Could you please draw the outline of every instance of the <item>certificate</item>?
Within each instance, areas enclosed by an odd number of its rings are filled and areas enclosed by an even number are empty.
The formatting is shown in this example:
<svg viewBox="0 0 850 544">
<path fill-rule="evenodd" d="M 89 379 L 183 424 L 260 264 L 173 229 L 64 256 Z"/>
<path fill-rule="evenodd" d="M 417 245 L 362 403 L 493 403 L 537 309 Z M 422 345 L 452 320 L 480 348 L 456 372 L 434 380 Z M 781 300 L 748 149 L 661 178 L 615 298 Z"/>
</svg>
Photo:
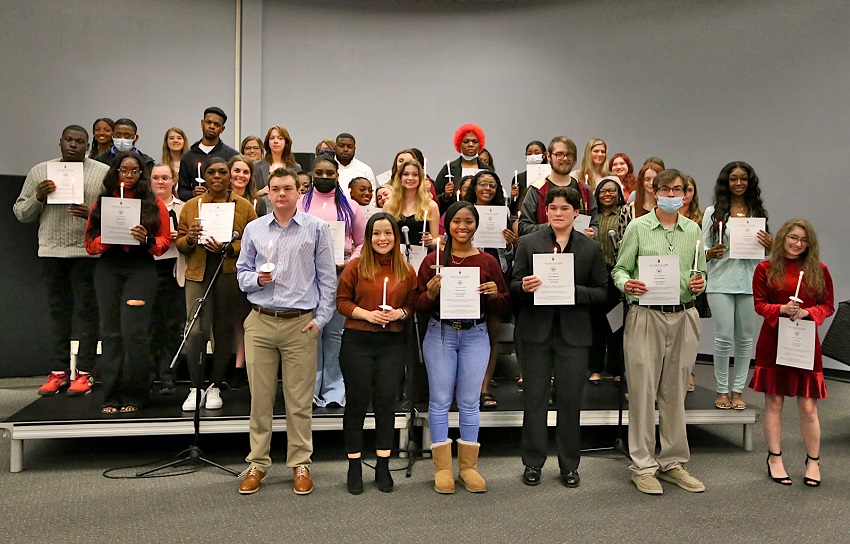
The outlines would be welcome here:
<svg viewBox="0 0 850 544">
<path fill-rule="evenodd" d="M 411 245 L 409 255 L 409 263 L 414 267 L 414 271 L 417 275 L 423 261 L 427 255 L 428 251 L 424 246 L 418 245 Z"/>
<path fill-rule="evenodd" d="M 130 232 L 131 228 L 141 224 L 141 200 L 128 198 L 102 197 L 100 205 L 101 209 L 101 242 L 105 244 L 118 245 L 140 245 L 139 241 L 134 238 Z"/>
<path fill-rule="evenodd" d="M 551 164 L 533 164 L 531 165 L 527 165 L 526 171 L 527 175 L 527 185 L 529 186 L 540 179 L 548 177 L 551 173 Z"/>
<path fill-rule="evenodd" d="M 373 215 L 377 213 L 382 211 L 382 209 L 375 206 L 369 205 L 364 206 L 360 206 L 360 207 L 365 219 L 368 220 Z"/>
<path fill-rule="evenodd" d="M 480 285 L 480 267 L 443 267 L 439 270 L 442 276 L 440 294 L 440 319 L 481 319 L 479 287 Z"/>
<path fill-rule="evenodd" d="M 639 279 L 647 285 L 647 292 L 639 297 L 639 305 L 645 306 L 650 305 L 680 305 L 680 264 L 678 255 L 670 255 L 666 256 L 638 256 Z"/>
<path fill-rule="evenodd" d="M 82 162 L 47 162 L 47 179 L 53 181 L 56 187 L 55 191 L 47 195 L 46 204 L 82 204 L 84 201 L 84 175 Z"/>
<path fill-rule="evenodd" d="M 179 255 L 176 242 L 172 236 L 170 245 L 167 251 L 160 256 L 154 256 L 154 260 L 158 260 L 173 259 L 177 258 Z M 173 222 L 169 221 L 171 228 L 172 233 L 177 232 L 173 225 Z"/>
<path fill-rule="evenodd" d="M 545 253 L 543 254 L 533 254 L 532 259 L 533 274 L 543 282 L 534 293 L 534 305 L 575 305 L 574 255 L 570 253 Z"/>
<path fill-rule="evenodd" d="M 808 370 L 812 370 L 814 366 L 816 330 L 816 325 L 814 321 L 802 320 L 792 321 L 787 318 L 779 318 L 777 354 L 776 364 Z"/>
<path fill-rule="evenodd" d="M 392 173 L 391 169 L 381 173 L 376 176 L 376 182 L 378 188 L 390 182 L 391 181 Z"/>
<path fill-rule="evenodd" d="M 607 313 L 606 316 L 608 322 L 611 330 L 611 332 L 616 332 L 623 327 L 624 323 L 624 309 L 622 304 L 617 304 L 614 308 Z"/>
<path fill-rule="evenodd" d="M 765 256 L 765 249 L 758 241 L 757 233 L 761 230 L 765 230 L 766 226 L 766 218 L 739 218 L 729 218 L 727 226 L 730 241 L 729 254 L 729 259 L 753 259 L 764 260 Z"/>
<path fill-rule="evenodd" d="M 584 233 L 585 229 L 590 228 L 590 224 L 591 218 L 589 215 L 585 215 L 580 213 L 574 220 L 573 224 L 573 228 L 579 232 Z"/>
<path fill-rule="evenodd" d="M 468 176 L 473 176 L 479 172 L 483 170 L 484 169 L 476 168 L 462 168 L 461 171 L 461 178 Z"/>
<path fill-rule="evenodd" d="M 346 223 L 343 221 L 326 221 L 331 233 L 334 260 L 336 265 L 341 265 L 345 264 L 344 254 L 345 246 L 345 227 Z"/>
<path fill-rule="evenodd" d="M 215 203 L 203 203 L 199 202 L 199 215 L 202 227 L 201 244 L 203 245 L 212 239 L 221 244 L 230 242 L 232 237 L 235 211 L 235 202 Z"/>
<path fill-rule="evenodd" d="M 473 238 L 473 246 L 477 248 L 506 248 L 506 241 L 502 231 L 507 228 L 508 209 L 504 206 L 485 206 L 475 205 L 479 215 L 479 223 Z"/>
</svg>

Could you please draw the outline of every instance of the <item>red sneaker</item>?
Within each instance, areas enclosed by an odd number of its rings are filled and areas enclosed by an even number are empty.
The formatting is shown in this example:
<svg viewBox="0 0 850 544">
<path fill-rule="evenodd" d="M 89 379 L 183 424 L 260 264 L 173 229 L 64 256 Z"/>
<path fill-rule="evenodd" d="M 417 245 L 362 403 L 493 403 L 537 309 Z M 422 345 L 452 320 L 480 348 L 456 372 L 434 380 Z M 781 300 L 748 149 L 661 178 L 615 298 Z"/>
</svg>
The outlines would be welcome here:
<svg viewBox="0 0 850 544">
<path fill-rule="evenodd" d="M 73 397 L 85 395 L 91 391 L 92 383 L 92 378 L 91 374 L 77 371 L 77 376 L 71 384 L 67 391 L 67 396 Z"/>
<path fill-rule="evenodd" d="M 44 384 L 38 391 L 38 394 L 42 396 L 49 396 L 57 394 L 60 390 L 68 387 L 70 383 L 69 372 L 65 371 L 66 372 L 51 372 L 47 380 Z"/>
</svg>

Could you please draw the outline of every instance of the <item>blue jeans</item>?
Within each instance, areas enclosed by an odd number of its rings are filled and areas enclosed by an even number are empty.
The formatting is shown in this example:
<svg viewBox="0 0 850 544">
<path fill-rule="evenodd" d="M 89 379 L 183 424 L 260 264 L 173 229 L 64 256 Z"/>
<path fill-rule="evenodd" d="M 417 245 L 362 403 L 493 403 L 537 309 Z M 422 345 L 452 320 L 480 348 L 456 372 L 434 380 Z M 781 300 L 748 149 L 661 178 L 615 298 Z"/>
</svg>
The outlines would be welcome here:
<svg viewBox="0 0 850 544">
<path fill-rule="evenodd" d="M 709 293 L 707 296 L 712 312 L 715 329 L 714 356 L 714 368 L 717 387 L 717 393 L 730 393 L 729 375 L 729 366 L 734 346 L 734 376 L 731 386 L 732 392 L 742 393 L 746 384 L 753 346 L 753 331 L 756 314 L 752 294 L 735 294 Z"/>
<path fill-rule="evenodd" d="M 439 443 L 448 440 L 448 414 L 452 401 L 456 397 L 459 414 L 460 439 L 470 442 L 477 442 L 480 416 L 479 407 L 481 389 L 490 354 L 490 342 L 485 322 L 465 330 L 457 330 L 450 326 L 431 319 L 428 324 L 423 344 L 423 352 L 428 378 L 430 392 L 429 399 L 428 417 L 432 443 Z"/>
<path fill-rule="evenodd" d="M 345 389 L 343 377 L 340 367 L 339 356 L 342 340 L 345 317 L 337 311 L 334 311 L 332 318 L 322 329 L 318 341 L 316 383 L 314 393 L 314 403 L 318 406 L 323 407 L 332 401 L 341 405 L 345 405 Z"/>
</svg>

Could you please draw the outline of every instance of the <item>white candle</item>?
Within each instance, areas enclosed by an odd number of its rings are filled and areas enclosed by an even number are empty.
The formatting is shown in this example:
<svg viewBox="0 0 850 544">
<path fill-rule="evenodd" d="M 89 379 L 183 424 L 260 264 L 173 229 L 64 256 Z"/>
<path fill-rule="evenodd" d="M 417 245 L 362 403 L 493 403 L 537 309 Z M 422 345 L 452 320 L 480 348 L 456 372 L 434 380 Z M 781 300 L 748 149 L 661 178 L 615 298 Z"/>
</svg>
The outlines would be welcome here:
<svg viewBox="0 0 850 544">
<path fill-rule="evenodd" d="M 425 234 L 427 230 L 428 212 L 428 210 L 427 209 L 424 213 L 423 228 L 422 233 Z"/>
<path fill-rule="evenodd" d="M 257 199 L 253 199 L 253 206 L 256 212 L 257 203 Z"/>
<path fill-rule="evenodd" d="M 199 186 L 203 183 L 203 179 L 201 175 L 201 164 L 199 161 L 197 164 L 197 176 L 196 180 Z"/>
<path fill-rule="evenodd" d="M 440 237 L 439 235 L 436 239 L 436 256 L 435 263 L 437 267 L 438 270 L 440 266 L 440 254 L 439 256 L 440 248 Z"/>
<path fill-rule="evenodd" d="M 124 197 L 124 186 L 125 186 L 124 182 L 121 182 L 120 185 L 120 198 L 123 199 Z"/>
<path fill-rule="evenodd" d="M 273 248 L 273 242 L 271 239 L 268 241 L 267 250 L 267 255 L 266 259 L 267 263 L 271 262 L 271 256 Z"/>
<path fill-rule="evenodd" d="M 589 184 L 588 183 L 588 174 L 585 174 L 585 185 Z"/>
<path fill-rule="evenodd" d="M 719 222 L 718 237 L 718 244 L 723 244 L 723 222 L 721 221 Z"/>
<path fill-rule="evenodd" d="M 383 289 L 382 306 L 386 306 L 387 304 L 387 289 L 388 277 L 385 277 L 384 280 L 383 285 Z"/>
<path fill-rule="evenodd" d="M 695 256 L 693 270 L 696 271 L 698 270 L 697 265 L 698 267 L 698 259 L 700 250 L 701 240 L 697 239 L 696 244 L 695 252 Z"/>
<path fill-rule="evenodd" d="M 427 181 L 428 176 L 427 175 L 427 158 L 424 158 L 423 161 L 423 169 L 424 177 Z"/>
<path fill-rule="evenodd" d="M 460 185 L 456 190 L 456 199 L 459 203 L 461 195 L 461 190 Z"/>
<path fill-rule="evenodd" d="M 326 202 L 322 204 L 322 219 L 325 220 L 325 212 L 327 204 Z"/>
<path fill-rule="evenodd" d="M 803 277 L 804 273 L 805 272 L 801 270 L 799 273 L 798 282 L 796 288 L 795 294 L 793 298 L 798 299 L 799 294 Z"/>
</svg>

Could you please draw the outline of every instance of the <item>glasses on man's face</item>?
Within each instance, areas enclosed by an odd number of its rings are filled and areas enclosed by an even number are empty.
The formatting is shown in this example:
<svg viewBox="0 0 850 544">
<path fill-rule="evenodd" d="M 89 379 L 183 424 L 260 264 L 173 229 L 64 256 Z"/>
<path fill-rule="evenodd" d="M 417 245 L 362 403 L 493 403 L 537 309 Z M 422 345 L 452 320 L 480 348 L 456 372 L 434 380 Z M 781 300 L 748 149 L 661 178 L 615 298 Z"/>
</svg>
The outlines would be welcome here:
<svg viewBox="0 0 850 544">
<path fill-rule="evenodd" d="M 557 160 L 562 160 L 567 157 L 572 157 L 572 155 L 567 153 L 557 152 L 551 154 L 552 157 Z"/>
<path fill-rule="evenodd" d="M 494 182 L 480 182 L 476 185 L 480 188 L 484 188 L 494 190 L 498 188 L 498 184 Z"/>
<path fill-rule="evenodd" d="M 658 195 L 663 196 L 667 196 L 671 194 L 675 196 L 684 196 L 684 187 L 680 186 L 670 187 L 663 186 L 665 187 L 659 187 L 656 191 Z"/>
<path fill-rule="evenodd" d="M 135 176 L 133 177 L 140 175 L 141 171 L 138 169 L 127 169 L 123 167 L 119 169 L 119 173 L 122 175 Z"/>
<path fill-rule="evenodd" d="M 806 245 L 809 243 L 808 242 L 807 238 L 802 238 L 795 235 L 788 235 L 786 238 L 789 243 L 793 245 Z"/>
<path fill-rule="evenodd" d="M 599 192 L 600 196 L 603 195 L 616 195 L 617 193 L 617 189 L 601 189 Z"/>
</svg>

